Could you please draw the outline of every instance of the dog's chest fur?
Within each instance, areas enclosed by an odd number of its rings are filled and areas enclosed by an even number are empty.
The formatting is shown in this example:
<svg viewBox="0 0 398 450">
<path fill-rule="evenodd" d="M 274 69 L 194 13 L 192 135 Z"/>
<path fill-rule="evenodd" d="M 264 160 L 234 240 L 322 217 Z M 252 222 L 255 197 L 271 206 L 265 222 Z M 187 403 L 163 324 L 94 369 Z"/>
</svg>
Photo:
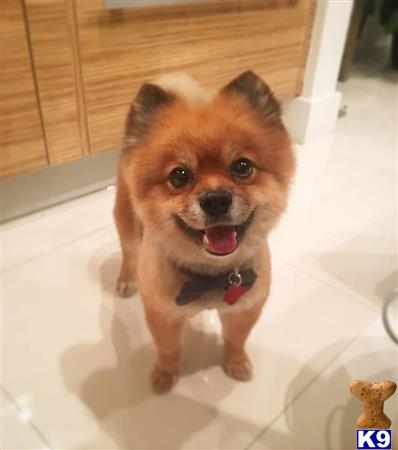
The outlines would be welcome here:
<svg viewBox="0 0 398 450">
<path fill-rule="evenodd" d="M 144 302 L 152 307 L 167 314 L 192 316 L 206 309 L 216 309 L 223 312 L 244 310 L 251 307 L 258 302 L 264 302 L 269 293 L 270 283 L 270 262 L 268 246 L 257 252 L 248 265 L 255 271 L 257 278 L 253 286 L 240 297 L 234 305 L 229 305 L 223 301 L 224 290 L 216 290 L 205 293 L 190 303 L 182 306 L 176 304 L 176 298 L 184 283 L 191 279 L 187 274 L 168 261 L 167 257 L 160 252 L 156 247 L 146 244 L 144 240 L 140 247 L 138 269 L 138 287 Z"/>
</svg>

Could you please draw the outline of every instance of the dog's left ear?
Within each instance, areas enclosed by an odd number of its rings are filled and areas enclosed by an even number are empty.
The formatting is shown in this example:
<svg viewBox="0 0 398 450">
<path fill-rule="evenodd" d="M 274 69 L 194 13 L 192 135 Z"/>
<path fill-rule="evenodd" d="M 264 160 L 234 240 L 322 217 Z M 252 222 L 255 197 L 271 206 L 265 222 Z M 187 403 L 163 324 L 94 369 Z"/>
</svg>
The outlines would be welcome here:
<svg viewBox="0 0 398 450">
<path fill-rule="evenodd" d="M 254 108 L 259 115 L 269 124 L 281 124 L 281 108 L 279 103 L 275 98 L 270 88 L 261 78 L 251 71 L 246 71 L 241 74 L 222 89 L 221 93 L 226 95 L 231 94 L 244 96 L 248 102 L 250 106 Z"/>
</svg>

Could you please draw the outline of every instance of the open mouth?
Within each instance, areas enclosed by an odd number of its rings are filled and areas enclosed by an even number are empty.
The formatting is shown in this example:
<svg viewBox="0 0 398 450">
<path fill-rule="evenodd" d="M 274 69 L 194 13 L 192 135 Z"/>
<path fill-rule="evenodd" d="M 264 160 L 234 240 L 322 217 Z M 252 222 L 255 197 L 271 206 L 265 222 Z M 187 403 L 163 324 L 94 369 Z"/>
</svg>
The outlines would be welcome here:
<svg viewBox="0 0 398 450">
<path fill-rule="evenodd" d="M 238 246 L 238 235 L 235 226 L 220 225 L 205 229 L 202 231 L 203 235 L 202 241 L 204 249 L 210 253 L 217 255 L 226 255 L 230 254 L 235 251 Z"/>
<path fill-rule="evenodd" d="M 210 254 L 218 256 L 225 256 L 234 252 L 238 247 L 248 226 L 252 220 L 253 212 L 244 223 L 237 225 L 228 225 L 222 224 L 210 226 L 202 230 L 189 227 L 183 219 L 177 215 L 173 216 L 178 227 L 186 234 L 192 237 Z"/>
</svg>

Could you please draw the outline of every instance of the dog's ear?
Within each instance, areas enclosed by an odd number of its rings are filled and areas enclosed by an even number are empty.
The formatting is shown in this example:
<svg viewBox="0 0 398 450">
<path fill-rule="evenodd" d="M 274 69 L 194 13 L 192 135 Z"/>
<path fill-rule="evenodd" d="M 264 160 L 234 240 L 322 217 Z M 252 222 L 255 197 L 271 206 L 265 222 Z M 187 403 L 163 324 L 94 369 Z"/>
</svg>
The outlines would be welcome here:
<svg viewBox="0 0 398 450">
<path fill-rule="evenodd" d="M 251 107 L 253 107 L 256 111 L 267 123 L 274 124 L 281 123 L 281 108 L 279 103 L 275 98 L 270 88 L 261 78 L 251 71 L 245 71 L 233 80 L 220 91 L 225 95 L 241 95 L 245 97 Z"/>
<path fill-rule="evenodd" d="M 150 129 L 156 114 L 160 109 L 174 101 L 176 97 L 172 94 L 167 92 L 157 85 L 145 83 L 140 88 L 130 108 L 127 118 L 125 128 L 125 142 L 127 146 L 131 146 Z"/>
</svg>

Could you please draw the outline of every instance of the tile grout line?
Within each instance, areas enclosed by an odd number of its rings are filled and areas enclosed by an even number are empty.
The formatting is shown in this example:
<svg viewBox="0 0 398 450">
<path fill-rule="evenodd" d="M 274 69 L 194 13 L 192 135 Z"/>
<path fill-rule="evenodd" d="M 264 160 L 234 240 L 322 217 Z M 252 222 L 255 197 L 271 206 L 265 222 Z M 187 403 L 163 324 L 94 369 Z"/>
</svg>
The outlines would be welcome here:
<svg viewBox="0 0 398 450">
<path fill-rule="evenodd" d="M 23 265 L 29 263 L 38 258 L 40 258 L 48 254 L 58 250 L 62 248 L 86 238 L 103 230 L 109 227 L 113 226 L 113 223 L 108 223 L 108 224 L 89 232 L 69 241 L 67 241 L 41 253 L 39 253 L 9 267 L 1 271 L 1 276 L 8 273 L 16 268 L 18 268 Z"/>
<path fill-rule="evenodd" d="M 29 425 L 35 432 L 45 444 L 48 448 L 49 449 L 54 449 L 54 448 L 46 437 L 36 424 L 30 418 L 26 421 Z M 4 394 L 19 412 L 23 412 L 23 410 L 18 404 L 15 400 L 13 396 L 7 391 L 3 385 L 4 384 L 0 384 L 0 387 Z"/>
<path fill-rule="evenodd" d="M 350 339 L 347 342 L 341 349 L 339 353 L 332 357 L 325 365 L 294 397 L 290 402 L 286 404 L 283 408 L 251 441 L 250 440 L 248 445 L 244 447 L 244 450 L 251 450 L 253 446 L 266 432 L 283 414 L 286 411 L 315 383 L 320 376 L 336 361 L 338 357 L 350 347 L 358 337 L 359 337 L 379 319 L 377 318 L 373 318 L 363 327 Z"/>
<path fill-rule="evenodd" d="M 317 281 L 325 286 L 330 288 L 339 293 L 355 301 L 365 307 L 371 310 L 380 312 L 380 307 L 375 306 L 372 304 L 365 301 L 358 297 L 323 279 L 314 274 L 310 271 L 300 266 L 285 259 L 276 253 L 271 253 L 273 257 L 277 257 L 280 261 L 289 266 L 295 269 Z"/>
</svg>

